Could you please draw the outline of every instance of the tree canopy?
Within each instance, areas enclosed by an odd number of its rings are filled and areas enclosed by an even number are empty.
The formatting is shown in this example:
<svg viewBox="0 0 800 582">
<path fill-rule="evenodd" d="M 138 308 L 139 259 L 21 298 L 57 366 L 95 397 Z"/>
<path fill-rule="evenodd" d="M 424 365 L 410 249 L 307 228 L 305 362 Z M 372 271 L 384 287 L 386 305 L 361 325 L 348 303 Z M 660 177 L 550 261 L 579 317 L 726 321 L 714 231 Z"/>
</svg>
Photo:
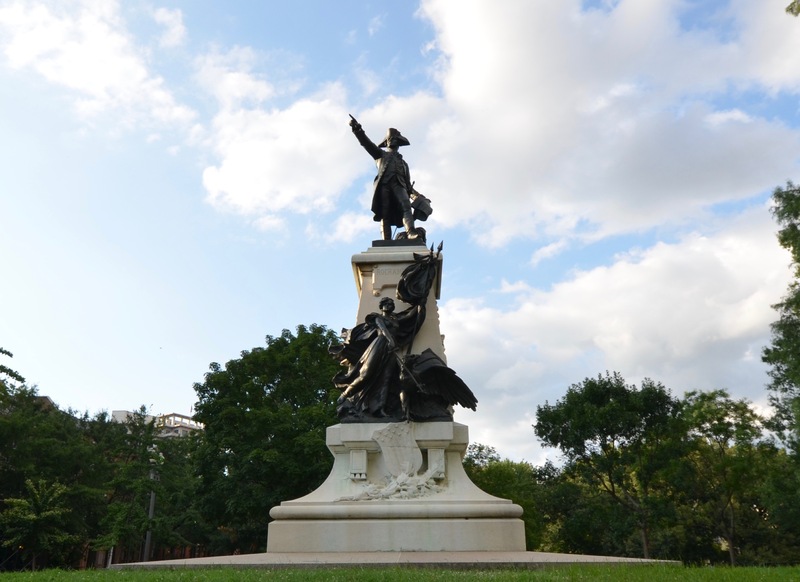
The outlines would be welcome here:
<svg viewBox="0 0 800 582">
<path fill-rule="evenodd" d="M 586 378 L 583 383 L 571 385 L 565 396 L 554 405 L 546 404 L 537 407 L 535 433 L 546 446 L 559 448 L 569 462 L 582 471 L 587 482 L 599 487 L 637 517 L 640 530 L 643 556 L 650 557 L 650 530 L 652 517 L 654 492 L 661 484 L 660 475 L 668 464 L 671 456 L 668 448 L 676 446 L 673 428 L 677 420 L 678 403 L 662 385 L 647 379 L 643 381 L 640 389 L 626 384 L 620 373 L 607 373 L 596 378 Z"/>
<path fill-rule="evenodd" d="M 119 424 L 103 412 L 94 416 L 61 410 L 35 389 L 10 379 L 0 393 L 0 568 L 73 567 L 110 561 L 136 561 L 148 557 L 146 539 L 153 539 L 152 559 L 264 550 L 269 510 L 283 501 L 298 498 L 316 488 L 328 476 L 333 457 L 325 446 L 326 427 L 337 423 L 332 378 L 338 367 L 327 351 L 338 338 L 323 326 L 314 325 L 266 337 L 266 346 L 249 349 L 223 366 L 213 363 L 197 390 L 196 418 L 206 429 L 193 437 L 164 439 L 144 407 Z M 771 440 L 767 425 L 749 401 L 733 399 L 726 390 L 691 391 L 678 398 L 658 382 L 645 379 L 636 387 L 616 372 L 607 372 L 568 387 L 557 403 L 539 405 L 533 435 L 562 453 L 562 465 L 548 461 L 541 465 L 504 459 L 492 445 L 471 444 L 463 464 L 470 478 L 486 492 L 521 504 L 529 550 L 620 556 L 648 556 L 701 564 L 796 564 L 800 551 L 800 467 L 797 452 Z M 152 518 L 147 508 L 155 501 Z"/>
<path fill-rule="evenodd" d="M 0 364 L 0 392 L 7 392 L 10 386 L 13 386 L 13 382 L 24 383 L 25 379 L 19 373 L 7 366 Z M 13 354 L 9 351 L 1 347 L 0 348 L 0 355 L 3 355 L 12 358 Z"/>
<path fill-rule="evenodd" d="M 790 181 L 783 187 L 778 187 L 774 190 L 772 198 L 773 202 L 772 213 L 779 226 L 778 238 L 779 244 L 790 252 L 792 273 L 794 277 L 782 301 L 773 306 L 779 317 L 771 326 L 772 333 L 771 344 L 762 351 L 762 360 L 769 365 L 770 383 L 768 387 L 770 394 L 770 401 L 776 412 L 771 428 L 780 434 L 785 442 L 794 448 L 798 448 L 798 418 L 800 418 L 800 285 L 798 281 L 800 277 L 800 188 Z"/>
<path fill-rule="evenodd" d="M 266 336 L 266 346 L 242 352 L 239 359 L 229 361 L 224 367 L 213 362 L 203 382 L 194 385 L 198 399 L 195 418 L 205 424 L 205 431 L 197 451 L 197 468 L 200 479 L 199 501 L 201 513 L 222 529 L 226 536 L 217 540 L 221 548 L 255 551 L 266 547 L 266 526 L 270 509 L 282 501 L 299 497 L 315 489 L 328 476 L 333 459 L 325 444 L 326 427 L 337 423 L 335 411 L 336 394 L 331 381 L 339 366 L 328 354 L 328 347 L 339 338 L 324 326 L 297 326 L 296 335 L 285 329 L 278 337 Z"/>
</svg>

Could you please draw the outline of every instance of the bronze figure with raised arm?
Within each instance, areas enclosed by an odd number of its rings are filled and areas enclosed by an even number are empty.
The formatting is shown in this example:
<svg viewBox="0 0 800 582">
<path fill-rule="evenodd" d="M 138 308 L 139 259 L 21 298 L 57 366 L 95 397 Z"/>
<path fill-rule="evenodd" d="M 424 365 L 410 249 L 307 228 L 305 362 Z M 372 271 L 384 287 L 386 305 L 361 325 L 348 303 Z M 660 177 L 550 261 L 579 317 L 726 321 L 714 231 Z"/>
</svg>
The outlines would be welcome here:
<svg viewBox="0 0 800 582">
<path fill-rule="evenodd" d="M 410 197 L 413 191 L 413 183 L 410 178 L 409 167 L 398 150 L 400 146 L 407 146 L 411 144 L 396 128 L 389 128 L 383 141 L 376 145 L 366 135 L 360 123 L 351 115 L 350 125 L 354 134 L 362 146 L 376 161 L 378 172 L 374 180 L 371 208 L 375 221 L 380 221 L 382 240 L 392 240 L 392 226 L 405 227 L 407 239 L 420 238 L 424 244 L 424 231 L 415 228 L 414 219 Z"/>
</svg>

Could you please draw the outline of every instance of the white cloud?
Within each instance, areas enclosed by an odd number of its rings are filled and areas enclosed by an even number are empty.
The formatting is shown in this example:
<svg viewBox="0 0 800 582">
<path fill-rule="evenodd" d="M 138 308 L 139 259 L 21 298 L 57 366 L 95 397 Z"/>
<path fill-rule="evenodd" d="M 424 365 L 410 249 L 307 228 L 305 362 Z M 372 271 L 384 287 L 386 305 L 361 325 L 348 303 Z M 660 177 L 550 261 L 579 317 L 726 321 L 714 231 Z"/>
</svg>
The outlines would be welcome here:
<svg viewBox="0 0 800 582">
<path fill-rule="evenodd" d="M 795 22 L 780 11 L 735 1 L 731 8 L 737 34 L 723 35 L 709 28 L 682 29 L 679 18 L 684 3 L 623 0 L 600 10 L 582 12 L 579 1 L 488 4 L 431 0 L 423 3 L 420 13 L 434 24 L 442 57 L 437 74 L 443 90 L 443 103 L 418 146 L 419 161 L 411 170 L 424 174 L 440 220 L 469 224 L 478 241 L 498 247 L 517 237 L 582 235 L 591 238 L 699 219 L 711 204 L 754 196 L 798 169 L 798 132 L 745 107 L 717 109 L 713 101 L 735 85 L 761 91 L 794 90 L 800 69 Z M 764 73 L 754 64 L 762 59 L 776 64 L 780 72 Z"/>
<path fill-rule="evenodd" d="M 202 87 L 216 98 L 223 110 L 232 110 L 247 104 L 259 104 L 275 95 L 276 91 L 274 87 L 264 79 L 255 74 L 253 70 L 258 60 L 255 51 L 246 47 L 235 47 L 224 53 L 216 51 L 198 57 L 195 62 L 197 80 Z"/>
<path fill-rule="evenodd" d="M 368 25 L 368 33 L 370 37 L 371 37 L 378 33 L 384 26 L 385 16 L 381 15 L 377 15 L 371 19 Z"/>
<path fill-rule="evenodd" d="M 522 282 L 504 287 L 518 290 L 518 303 L 505 310 L 475 300 L 454 299 L 441 306 L 441 324 L 446 340 L 449 363 L 477 393 L 486 425 L 502 423 L 502 418 L 519 417 L 522 410 L 532 415 L 537 405 L 562 397 L 569 385 L 607 370 L 617 370 L 633 383 L 647 376 L 662 382 L 677 395 L 692 389 L 729 388 L 733 394 L 763 401 L 765 370 L 758 354 L 769 338 L 769 324 L 777 317 L 770 306 L 780 298 L 789 282 L 788 255 L 775 241 L 774 227 L 766 207 L 748 210 L 723 227 L 689 235 L 674 244 L 661 243 L 620 257 L 612 264 L 577 273 L 547 291 L 537 290 Z M 509 455 L 532 457 L 533 432 L 526 439 L 507 444 Z"/>
<path fill-rule="evenodd" d="M 376 72 L 363 66 L 359 66 L 354 70 L 354 75 L 358 82 L 361 93 L 365 96 L 373 95 L 380 87 L 381 83 L 381 78 Z"/>
<path fill-rule="evenodd" d="M 254 224 L 259 230 L 266 231 L 276 231 L 285 233 L 287 229 L 286 221 L 279 217 L 268 215 L 264 215 L 255 220 Z"/>
<path fill-rule="evenodd" d="M 159 41 L 160 47 L 169 48 L 179 46 L 184 43 L 187 35 L 186 29 L 183 23 L 183 15 L 180 9 L 175 9 L 159 8 L 153 11 L 153 17 L 155 21 L 165 29 Z"/>
<path fill-rule="evenodd" d="M 221 111 L 213 121 L 214 148 L 220 159 L 219 164 L 205 168 L 203 179 L 209 201 L 216 206 L 246 214 L 260 214 L 326 212 L 332 210 L 339 195 L 352 181 L 362 166 L 354 155 L 339 145 L 350 141 L 347 111 L 344 105 L 344 91 L 337 85 L 331 85 L 316 95 L 296 102 L 286 109 L 238 109 Z"/>
<path fill-rule="evenodd" d="M 730 110 L 714 112 L 706 116 L 705 121 L 713 126 L 721 125 L 725 123 L 734 122 L 748 123 L 752 121 L 752 117 L 739 109 L 732 109 Z"/>
<path fill-rule="evenodd" d="M 363 240 L 364 236 L 371 234 L 375 239 L 379 238 L 378 231 L 379 228 L 378 223 L 374 222 L 368 212 L 346 212 L 337 217 L 334 222 L 332 230 L 323 233 L 323 238 L 329 242 L 337 241 L 342 242 L 352 242 L 359 239 Z M 311 236 L 318 235 L 318 233 L 309 232 Z"/>
<path fill-rule="evenodd" d="M 85 1 L 65 2 L 57 8 L 51 8 L 44 4 L 15 2 L 0 8 L 0 25 L 6 34 L 1 48 L 10 66 L 17 69 L 32 69 L 54 84 L 62 86 L 74 92 L 76 109 L 82 116 L 91 117 L 112 111 L 119 116 L 123 124 L 132 125 L 146 122 L 159 124 L 168 123 L 188 124 L 196 114 L 188 107 L 177 102 L 161 77 L 149 73 L 146 61 L 126 31 L 116 1 Z"/>
<path fill-rule="evenodd" d="M 430 228 L 466 225 L 479 243 L 500 248 L 515 239 L 587 240 L 704 220 L 713 204 L 756 196 L 798 169 L 799 132 L 742 105 L 720 108 L 713 102 L 733 85 L 761 89 L 792 86 L 791 66 L 769 77 L 757 72 L 748 53 L 757 42 L 765 59 L 786 48 L 788 41 L 770 40 L 765 29 L 780 37 L 791 19 L 766 17 L 736 1 L 724 17 L 737 24 L 737 34 L 723 35 L 710 28 L 681 29 L 681 2 L 646 3 L 624 0 L 587 12 L 579 1 L 502 3 L 424 1 L 419 13 L 435 26 L 441 94 L 424 92 L 386 98 L 357 115 L 375 141 L 389 124 L 399 128 L 413 143 L 404 152 L 419 190 L 434 201 Z M 222 109 L 214 121 L 212 140 L 220 160 L 203 173 L 212 203 L 247 214 L 332 210 L 338 194 L 365 171 L 340 128 L 337 116 L 350 112 L 343 89 L 336 83 L 335 95 L 292 97 L 302 82 L 293 77 L 277 79 L 276 65 L 244 46 L 203 56 L 196 61 L 198 82 L 218 99 Z M 363 94 L 369 97 L 381 83 L 379 73 L 356 63 L 355 72 Z M 533 264 L 560 251 L 565 241 L 541 248 L 532 257 Z M 327 139 L 336 140 L 323 157 L 309 149 Z M 785 56 L 800 71 L 800 50 Z M 279 97 L 297 100 L 277 109 L 272 103 Z M 312 178 L 310 166 L 326 180 Z"/>
<path fill-rule="evenodd" d="M 779 0 L 772 0 L 767 3 L 753 3 L 746 0 L 731 0 L 730 15 L 735 21 L 739 33 L 736 44 L 737 54 L 741 67 L 740 82 L 744 84 L 757 84 L 767 87 L 770 91 L 789 90 L 795 92 L 800 90 L 800 37 L 797 33 L 797 20 L 787 16 L 783 10 L 786 4 Z"/>
<path fill-rule="evenodd" d="M 568 247 L 568 242 L 563 239 L 544 246 L 536 250 L 531 258 L 530 264 L 533 268 L 543 260 L 549 259 L 554 257 L 560 253 Z"/>
</svg>

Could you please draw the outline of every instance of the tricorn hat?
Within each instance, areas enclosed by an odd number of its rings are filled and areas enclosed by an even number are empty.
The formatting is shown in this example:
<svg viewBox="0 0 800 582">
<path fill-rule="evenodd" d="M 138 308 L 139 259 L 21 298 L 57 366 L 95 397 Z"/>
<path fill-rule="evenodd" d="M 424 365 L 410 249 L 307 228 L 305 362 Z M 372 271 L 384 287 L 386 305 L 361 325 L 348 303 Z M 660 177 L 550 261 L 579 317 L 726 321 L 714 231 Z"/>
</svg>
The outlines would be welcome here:
<svg viewBox="0 0 800 582">
<path fill-rule="evenodd" d="M 380 147 L 388 147 L 393 139 L 397 141 L 397 146 L 407 146 L 411 144 L 397 129 L 393 128 L 389 128 L 385 138 L 382 142 L 377 145 Z"/>
</svg>

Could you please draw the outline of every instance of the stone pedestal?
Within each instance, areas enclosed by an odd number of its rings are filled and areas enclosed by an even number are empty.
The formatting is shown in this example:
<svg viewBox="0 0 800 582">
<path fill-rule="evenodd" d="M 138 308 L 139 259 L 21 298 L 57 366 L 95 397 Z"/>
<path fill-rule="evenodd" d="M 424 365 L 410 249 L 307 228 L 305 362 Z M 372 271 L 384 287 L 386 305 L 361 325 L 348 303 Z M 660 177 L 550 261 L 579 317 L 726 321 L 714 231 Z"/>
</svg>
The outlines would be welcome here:
<svg viewBox="0 0 800 582">
<path fill-rule="evenodd" d="M 525 541 L 521 507 L 509 501 L 491 496 L 476 487 L 464 472 L 462 461 L 468 442 L 467 426 L 452 422 L 428 423 L 386 423 L 340 424 L 328 428 L 327 444 L 335 458 L 331 474 L 317 490 L 302 498 L 285 502 L 271 510 L 267 552 L 525 551 Z"/>
<path fill-rule="evenodd" d="M 270 511 L 267 553 L 399 552 L 525 552 L 525 541 L 522 508 L 508 500 L 493 497 L 477 488 L 466 475 L 461 463 L 469 442 L 467 426 L 450 421 L 438 422 L 365 422 L 343 423 L 328 428 L 326 443 L 335 458 L 331 474 L 317 490 L 302 498 L 284 502 Z M 413 242 L 377 241 L 367 251 L 353 256 L 352 263 L 359 300 L 357 323 L 363 322 L 368 314 L 379 311 L 379 301 L 385 297 L 395 299 L 398 283 L 405 268 L 415 263 L 414 254 L 429 254 L 429 248 Z M 436 275 L 425 305 L 426 319 L 414 337 L 409 353 L 418 354 L 429 348 L 445 361 L 443 339 L 440 332 L 437 302 L 441 287 L 442 258 L 437 252 L 435 266 Z M 404 304 L 398 301 L 397 310 L 404 310 Z"/>
<path fill-rule="evenodd" d="M 399 279 L 404 269 L 414 263 L 414 254 L 426 254 L 430 251 L 422 244 L 399 244 L 393 241 L 385 246 L 373 246 L 364 252 L 352 256 L 352 264 L 356 287 L 359 297 L 357 316 L 357 323 L 362 323 L 368 314 L 380 311 L 379 302 L 384 296 L 396 300 L 398 312 L 409 306 L 396 298 L 396 291 Z M 426 305 L 426 319 L 416 336 L 410 353 L 417 354 L 429 347 L 446 363 L 443 340 L 440 330 L 437 301 L 440 297 L 442 278 L 442 256 L 440 255 L 437 264 L 437 274 Z M 384 241 L 374 241 L 374 245 Z"/>
</svg>

